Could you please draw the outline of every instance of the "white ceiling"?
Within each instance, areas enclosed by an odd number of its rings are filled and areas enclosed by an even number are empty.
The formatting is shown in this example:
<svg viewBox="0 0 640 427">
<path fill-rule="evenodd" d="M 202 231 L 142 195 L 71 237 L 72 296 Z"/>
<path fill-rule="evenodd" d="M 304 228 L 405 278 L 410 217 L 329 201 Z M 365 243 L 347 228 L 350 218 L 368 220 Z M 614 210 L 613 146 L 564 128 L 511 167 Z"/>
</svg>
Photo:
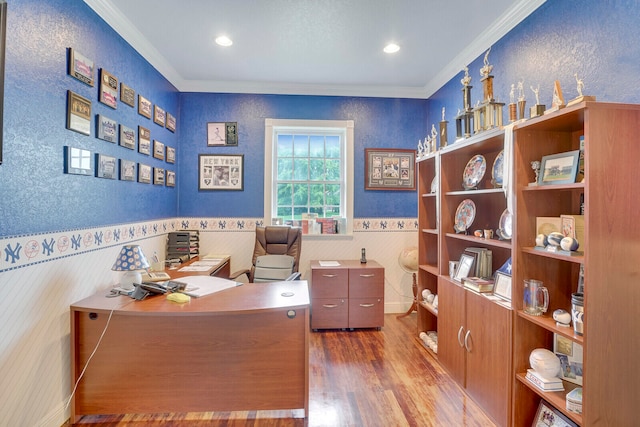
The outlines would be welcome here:
<svg viewBox="0 0 640 427">
<path fill-rule="evenodd" d="M 546 0 L 180 0 L 83 0 L 91 7 L 179 90 L 187 92 L 253 93 L 427 98 L 542 4 Z M 235 43 L 229 48 L 218 47 L 212 39 L 222 34 L 228 35 Z M 381 50 L 390 40 L 400 45 L 402 50 L 392 56 Z"/>
</svg>

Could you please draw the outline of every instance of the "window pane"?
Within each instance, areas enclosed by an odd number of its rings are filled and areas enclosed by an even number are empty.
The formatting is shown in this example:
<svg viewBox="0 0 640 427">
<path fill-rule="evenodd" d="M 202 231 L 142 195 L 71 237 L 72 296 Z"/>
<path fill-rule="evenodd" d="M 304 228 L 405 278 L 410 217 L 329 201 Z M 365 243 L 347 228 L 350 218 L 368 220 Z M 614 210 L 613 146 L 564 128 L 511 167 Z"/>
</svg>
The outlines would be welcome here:
<svg viewBox="0 0 640 427">
<path fill-rule="evenodd" d="M 325 196 L 326 194 L 325 203 L 327 205 L 340 205 L 340 186 L 336 184 L 326 184 L 326 191 Z"/>
<path fill-rule="evenodd" d="M 318 216 L 319 217 L 323 218 L 324 216 L 324 208 L 321 206 L 311 206 L 309 210 L 311 214 L 312 213 L 316 213 Z"/>
<path fill-rule="evenodd" d="M 310 196 L 310 206 L 324 206 L 324 184 L 313 184 L 309 186 Z"/>
<path fill-rule="evenodd" d="M 294 158 L 294 175 L 293 179 L 299 181 L 308 181 L 308 176 L 309 162 L 308 158 L 298 159 L 300 158 Z"/>
<path fill-rule="evenodd" d="M 301 205 L 305 206 L 305 213 L 306 211 L 306 207 L 308 203 L 308 184 L 295 184 L 293 187 L 293 204 L 297 206 L 301 206 Z"/>
<path fill-rule="evenodd" d="M 292 180 L 293 176 L 293 168 L 292 166 L 293 162 L 293 158 L 279 158 L 277 164 L 278 164 L 277 179 L 278 181 L 287 180 Z"/>
<path fill-rule="evenodd" d="M 294 219 L 302 219 L 302 215 L 303 213 L 307 213 L 307 208 L 306 206 L 304 207 L 297 207 L 293 209 L 294 213 Z"/>
<path fill-rule="evenodd" d="M 277 210 L 277 216 L 286 219 L 292 219 L 292 208 L 290 207 L 278 207 Z"/>
<path fill-rule="evenodd" d="M 339 181 L 341 176 L 340 171 L 340 159 L 334 160 L 326 160 L 326 181 Z"/>
<path fill-rule="evenodd" d="M 291 157 L 293 153 L 293 135 L 284 135 L 278 134 L 277 139 L 277 154 L 279 158 L 284 156 Z"/>
<path fill-rule="evenodd" d="M 310 138 L 310 157 L 324 157 L 324 136 L 312 135 Z"/>
<path fill-rule="evenodd" d="M 277 206 L 288 206 L 292 204 L 292 184 L 277 184 Z"/>
<path fill-rule="evenodd" d="M 310 162 L 310 172 L 309 181 L 324 181 L 325 177 L 324 164 L 324 159 L 312 159 Z"/>
<path fill-rule="evenodd" d="M 326 155 L 324 155 L 328 158 L 340 158 L 340 136 L 328 136 L 325 139 Z"/>
<path fill-rule="evenodd" d="M 308 136 L 304 135 L 294 135 L 294 157 L 308 157 L 309 150 L 308 145 Z"/>
<path fill-rule="evenodd" d="M 340 210 L 339 206 L 333 206 L 329 207 L 326 207 L 325 212 L 326 217 L 329 218 L 333 217 L 334 216 L 340 216 Z"/>
</svg>

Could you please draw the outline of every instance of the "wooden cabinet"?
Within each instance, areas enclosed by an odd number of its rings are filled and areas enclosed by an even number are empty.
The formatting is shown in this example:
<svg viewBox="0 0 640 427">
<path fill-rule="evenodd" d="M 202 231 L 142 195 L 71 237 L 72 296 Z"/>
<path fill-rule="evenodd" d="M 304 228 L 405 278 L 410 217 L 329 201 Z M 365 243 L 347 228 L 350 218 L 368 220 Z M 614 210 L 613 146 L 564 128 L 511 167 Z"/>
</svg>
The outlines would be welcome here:
<svg viewBox="0 0 640 427">
<path fill-rule="evenodd" d="M 371 260 L 364 264 L 354 260 L 338 260 L 339 266 L 322 266 L 319 261 L 311 261 L 311 296 L 312 304 L 311 329 L 355 328 L 381 328 L 384 324 L 384 268 L 376 262 Z"/>
<path fill-rule="evenodd" d="M 587 102 L 568 107 L 554 113 L 519 124 L 514 131 L 514 147 L 516 216 L 514 262 L 513 299 L 517 314 L 514 326 L 514 370 L 513 419 L 516 426 L 530 426 L 540 401 L 544 399 L 580 426 L 620 426 L 637 424 L 637 397 L 638 375 L 634 373 L 635 360 L 640 352 L 640 342 L 637 338 L 640 290 L 637 286 L 640 232 L 636 215 L 640 208 L 637 186 L 640 179 L 638 164 L 640 157 L 640 106 Z M 553 349 L 554 333 L 583 346 L 583 412 L 580 416 L 565 409 L 565 394 L 575 386 L 565 382 L 565 392 L 545 393 L 534 388 L 524 379 L 530 352 L 536 348 Z M 535 247 L 536 217 L 579 213 L 584 200 L 584 239 L 578 250 L 585 252 L 581 257 L 560 252 L 548 252 Z M 584 136 L 584 182 L 529 187 L 535 176 L 529 165 L 545 156 L 578 150 L 580 136 Z M 558 328 L 550 316 L 556 308 L 571 310 L 571 294 L 576 292 L 581 263 L 584 265 L 584 337 L 573 333 L 573 328 Z M 550 302 L 548 312 L 541 316 L 531 316 L 523 312 L 523 282 L 527 279 L 540 279 L 549 290 Z"/>
</svg>

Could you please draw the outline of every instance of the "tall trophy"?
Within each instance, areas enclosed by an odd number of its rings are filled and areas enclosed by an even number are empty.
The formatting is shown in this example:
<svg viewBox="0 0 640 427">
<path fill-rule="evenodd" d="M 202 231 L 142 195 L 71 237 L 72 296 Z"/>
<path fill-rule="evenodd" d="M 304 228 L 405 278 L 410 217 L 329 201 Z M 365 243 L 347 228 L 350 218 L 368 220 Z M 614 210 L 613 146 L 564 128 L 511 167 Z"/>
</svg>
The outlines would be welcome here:
<svg viewBox="0 0 640 427">
<path fill-rule="evenodd" d="M 526 102 L 524 92 L 524 80 L 520 80 L 517 85 L 518 91 L 518 119 L 521 120 L 525 118 L 525 108 Z"/>
<path fill-rule="evenodd" d="M 515 84 L 511 84 L 510 97 L 510 102 L 508 106 L 509 108 L 509 122 L 515 122 L 517 117 L 517 105 L 515 102 Z"/>
<path fill-rule="evenodd" d="M 458 140 L 461 139 L 471 137 L 471 123 L 473 112 L 472 114 L 471 101 L 471 90 L 472 86 L 470 84 L 472 79 L 469 74 L 467 65 L 464 68 L 465 75 L 461 80 L 463 99 L 463 110 L 458 112 L 456 119 L 456 136 Z"/>
<path fill-rule="evenodd" d="M 490 74 L 493 68 L 489 63 L 488 58 L 491 48 L 489 48 L 485 54 L 484 59 L 484 66 L 480 69 L 481 81 L 483 84 L 483 102 L 476 106 L 473 111 L 474 133 L 476 133 L 497 127 L 501 128 L 503 124 L 502 121 L 502 110 L 504 103 L 496 102 L 493 96 L 493 75 Z"/>
<path fill-rule="evenodd" d="M 442 107 L 442 119 L 439 124 L 440 134 L 440 148 L 442 148 L 446 147 L 448 143 L 447 138 L 447 127 L 448 121 L 445 120 L 445 107 Z"/>
</svg>

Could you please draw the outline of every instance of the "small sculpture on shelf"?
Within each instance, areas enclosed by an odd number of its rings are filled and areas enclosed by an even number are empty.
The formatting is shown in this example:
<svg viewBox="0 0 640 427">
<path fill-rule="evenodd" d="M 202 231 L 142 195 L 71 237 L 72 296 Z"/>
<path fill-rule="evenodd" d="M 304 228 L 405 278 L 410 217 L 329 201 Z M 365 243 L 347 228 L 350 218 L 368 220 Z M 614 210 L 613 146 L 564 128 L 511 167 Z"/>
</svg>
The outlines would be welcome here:
<svg viewBox="0 0 640 427">
<path fill-rule="evenodd" d="M 594 101 L 596 100 L 595 96 L 587 96 L 583 95 L 584 83 L 583 79 L 579 78 L 577 73 L 573 73 L 576 81 L 578 96 L 567 104 L 567 106 L 571 106 L 584 101 Z"/>
<path fill-rule="evenodd" d="M 529 86 L 534 94 L 536 100 L 536 104 L 530 108 L 530 116 L 531 118 L 539 116 L 543 114 L 544 114 L 545 109 L 545 105 L 540 104 L 539 93 L 539 84 L 535 89 L 533 86 Z"/>
<path fill-rule="evenodd" d="M 524 79 L 523 79 L 518 82 L 517 86 L 518 90 L 518 119 L 521 120 L 525 118 L 525 108 L 526 102 L 524 92 Z"/>
<path fill-rule="evenodd" d="M 421 140 L 418 141 L 417 150 L 417 157 L 420 158 L 422 157 L 424 153 L 423 152 L 424 148 Z"/>
<path fill-rule="evenodd" d="M 539 174 L 541 165 L 541 161 L 532 161 L 531 164 L 531 168 L 534 170 L 535 174 L 535 181 L 528 184 L 530 186 L 537 186 L 539 181 Z"/>
<path fill-rule="evenodd" d="M 438 132 L 436 129 L 435 124 L 432 124 L 431 133 L 431 138 L 432 144 L 431 151 L 434 152 L 437 150 L 437 142 Z"/>
</svg>

